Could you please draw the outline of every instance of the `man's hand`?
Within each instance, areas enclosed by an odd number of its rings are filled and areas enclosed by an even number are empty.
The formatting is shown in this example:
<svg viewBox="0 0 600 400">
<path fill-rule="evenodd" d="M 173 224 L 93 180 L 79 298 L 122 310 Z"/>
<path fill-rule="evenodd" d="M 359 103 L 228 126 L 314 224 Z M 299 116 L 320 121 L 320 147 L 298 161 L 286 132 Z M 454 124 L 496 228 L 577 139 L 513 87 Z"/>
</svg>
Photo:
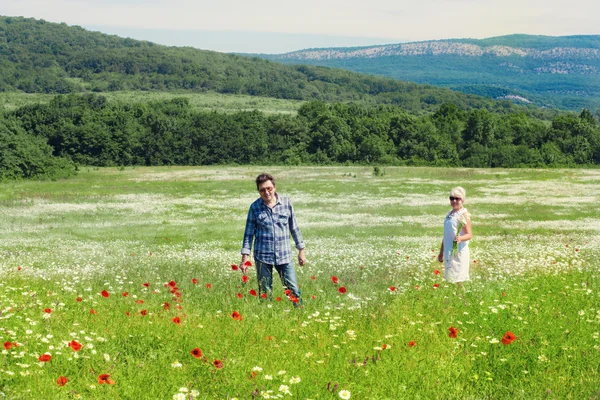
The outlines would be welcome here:
<svg viewBox="0 0 600 400">
<path fill-rule="evenodd" d="M 304 249 L 300 249 L 298 255 L 298 262 L 300 266 L 304 266 L 305 265 L 307 260 L 306 259 Z"/>
<path fill-rule="evenodd" d="M 246 275 L 246 273 L 249 267 L 246 264 L 249 258 L 249 256 L 245 254 L 243 254 L 240 266 L 240 268 L 243 274 Z"/>
</svg>

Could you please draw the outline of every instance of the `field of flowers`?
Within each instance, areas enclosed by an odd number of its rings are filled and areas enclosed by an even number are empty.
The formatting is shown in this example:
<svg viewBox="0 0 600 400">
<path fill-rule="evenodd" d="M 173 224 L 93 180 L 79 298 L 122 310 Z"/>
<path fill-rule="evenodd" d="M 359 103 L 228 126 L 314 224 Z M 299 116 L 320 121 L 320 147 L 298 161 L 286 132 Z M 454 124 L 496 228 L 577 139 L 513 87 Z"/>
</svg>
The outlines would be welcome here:
<svg viewBox="0 0 600 400">
<path fill-rule="evenodd" d="M 277 284 L 272 303 L 260 299 L 253 267 L 245 278 L 237 266 L 247 209 L 257 195 L 253 178 L 264 169 L 258 167 L 85 169 L 74 179 L 57 182 L 0 183 L 0 342 L 0 399 L 260 399 L 264 398 L 325 399 L 471 398 L 478 399 L 600 398 L 600 170 L 502 170 L 387 168 L 378 177 L 367 167 L 268 168 L 277 179 L 277 192 L 291 196 L 306 245 L 307 265 L 297 269 L 305 307 L 296 309 Z M 474 218 L 471 246 L 471 279 L 464 293 L 443 280 L 443 267 L 436 261 L 450 189 L 459 184 L 467 189 L 467 207 Z"/>
</svg>

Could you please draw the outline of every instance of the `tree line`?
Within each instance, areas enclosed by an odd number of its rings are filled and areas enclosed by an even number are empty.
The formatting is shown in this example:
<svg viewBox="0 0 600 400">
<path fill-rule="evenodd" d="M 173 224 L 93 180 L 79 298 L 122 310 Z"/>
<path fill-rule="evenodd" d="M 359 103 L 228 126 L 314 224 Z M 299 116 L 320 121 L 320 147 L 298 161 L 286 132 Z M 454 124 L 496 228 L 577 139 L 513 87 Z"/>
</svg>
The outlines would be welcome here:
<svg viewBox="0 0 600 400">
<path fill-rule="evenodd" d="M 561 114 L 549 122 L 536 119 L 522 113 L 494 114 L 485 109 L 464 110 L 451 103 L 442 104 L 433 114 L 414 115 L 397 106 L 314 102 L 305 103 L 295 116 L 279 115 L 269 116 L 256 111 L 229 114 L 193 111 L 186 97 L 167 101 L 128 104 L 107 101 L 105 97 L 96 94 L 78 95 L 57 95 L 49 104 L 28 105 L 0 116 L 0 178 L 61 177 L 74 173 L 77 165 L 114 166 L 148 165 L 283 164 L 297 165 L 352 164 L 418 165 L 464 167 L 560 167 L 593 166 L 600 164 L 600 128 L 594 116 L 587 109 L 579 114 Z"/>
</svg>

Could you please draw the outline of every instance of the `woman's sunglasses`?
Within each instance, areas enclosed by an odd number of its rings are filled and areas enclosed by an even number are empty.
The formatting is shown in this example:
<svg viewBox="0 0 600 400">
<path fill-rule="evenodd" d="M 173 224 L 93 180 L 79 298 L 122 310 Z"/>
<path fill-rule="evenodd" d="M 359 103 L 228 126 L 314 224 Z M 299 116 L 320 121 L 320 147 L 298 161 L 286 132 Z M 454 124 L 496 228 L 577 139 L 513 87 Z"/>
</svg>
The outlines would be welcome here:
<svg viewBox="0 0 600 400">
<path fill-rule="evenodd" d="M 462 199 L 459 197 L 451 197 L 453 196 L 449 197 L 450 201 L 459 201 Z"/>
</svg>

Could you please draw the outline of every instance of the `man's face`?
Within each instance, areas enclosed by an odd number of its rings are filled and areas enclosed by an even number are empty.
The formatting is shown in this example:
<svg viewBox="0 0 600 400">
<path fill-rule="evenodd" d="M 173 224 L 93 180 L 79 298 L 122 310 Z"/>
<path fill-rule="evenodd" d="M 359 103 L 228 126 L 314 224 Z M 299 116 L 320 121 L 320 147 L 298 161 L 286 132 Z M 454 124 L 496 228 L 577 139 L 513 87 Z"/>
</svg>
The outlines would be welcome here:
<svg viewBox="0 0 600 400">
<path fill-rule="evenodd" d="M 269 180 L 264 182 L 259 185 L 258 190 L 260 194 L 260 196 L 265 203 L 271 203 L 275 197 L 275 190 L 276 190 L 275 186 L 272 181 Z"/>
</svg>

